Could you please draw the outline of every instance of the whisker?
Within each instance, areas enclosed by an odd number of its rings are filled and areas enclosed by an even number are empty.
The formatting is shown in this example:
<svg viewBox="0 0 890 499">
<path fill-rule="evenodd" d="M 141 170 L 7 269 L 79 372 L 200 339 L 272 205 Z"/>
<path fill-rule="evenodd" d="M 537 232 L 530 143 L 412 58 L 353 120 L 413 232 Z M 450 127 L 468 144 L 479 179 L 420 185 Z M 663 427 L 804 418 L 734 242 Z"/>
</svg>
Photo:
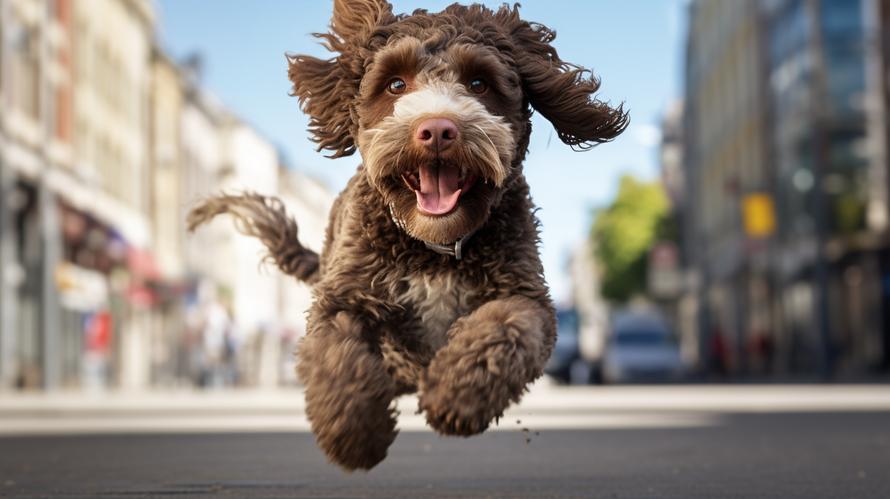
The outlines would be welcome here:
<svg viewBox="0 0 890 499">
<path fill-rule="evenodd" d="M 395 167 L 398 168 L 400 164 L 400 157 L 404 150 L 405 150 L 406 145 L 405 143 L 399 150 L 395 163 Z"/>
<path fill-rule="evenodd" d="M 473 124 L 473 127 L 477 129 L 482 133 L 492 146 L 496 152 L 498 150 L 497 146 L 494 143 L 490 137 L 487 133 L 482 127 L 477 124 Z"/>
<path fill-rule="evenodd" d="M 384 130 L 380 129 L 370 129 L 367 131 L 373 131 L 374 133 L 368 148 L 371 152 L 375 150 L 375 146 L 380 139 L 386 134 L 380 133 Z"/>
<path fill-rule="evenodd" d="M 477 124 L 473 124 L 472 126 L 481 132 L 491 145 L 492 149 L 488 151 L 481 151 L 485 156 L 489 156 L 488 160 L 494 163 L 499 163 L 501 162 L 498 148 L 488 134 L 482 127 Z M 503 178 L 494 179 L 496 184 L 500 184 L 503 180 Z"/>
</svg>

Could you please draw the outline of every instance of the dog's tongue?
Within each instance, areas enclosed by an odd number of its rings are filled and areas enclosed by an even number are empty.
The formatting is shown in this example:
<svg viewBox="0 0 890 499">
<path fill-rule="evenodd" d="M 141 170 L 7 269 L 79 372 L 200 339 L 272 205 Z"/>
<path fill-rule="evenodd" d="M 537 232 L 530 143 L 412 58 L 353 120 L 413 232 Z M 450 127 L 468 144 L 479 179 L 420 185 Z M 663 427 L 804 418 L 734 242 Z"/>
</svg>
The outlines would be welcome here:
<svg viewBox="0 0 890 499">
<path fill-rule="evenodd" d="M 415 191 L 418 204 L 424 212 L 434 215 L 440 215 L 445 214 L 453 210 L 461 194 L 461 189 L 459 185 L 459 168 L 452 166 L 441 166 L 434 164 L 421 166 L 419 170 L 420 190 Z"/>
</svg>

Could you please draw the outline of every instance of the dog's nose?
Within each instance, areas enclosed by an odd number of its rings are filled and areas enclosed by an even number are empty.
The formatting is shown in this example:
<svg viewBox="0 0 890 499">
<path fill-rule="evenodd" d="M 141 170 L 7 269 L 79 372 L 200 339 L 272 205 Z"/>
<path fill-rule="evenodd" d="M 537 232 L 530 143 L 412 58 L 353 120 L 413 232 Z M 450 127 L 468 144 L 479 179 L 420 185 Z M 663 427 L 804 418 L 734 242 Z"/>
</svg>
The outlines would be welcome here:
<svg viewBox="0 0 890 499">
<path fill-rule="evenodd" d="M 431 150 L 438 152 L 446 149 L 456 141 L 459 133 L 456 125 L 452 120 L 445 118 L 433 118 L 422 121 L 417 128 L 415 135 L 415 141 Z"/>
</svg>

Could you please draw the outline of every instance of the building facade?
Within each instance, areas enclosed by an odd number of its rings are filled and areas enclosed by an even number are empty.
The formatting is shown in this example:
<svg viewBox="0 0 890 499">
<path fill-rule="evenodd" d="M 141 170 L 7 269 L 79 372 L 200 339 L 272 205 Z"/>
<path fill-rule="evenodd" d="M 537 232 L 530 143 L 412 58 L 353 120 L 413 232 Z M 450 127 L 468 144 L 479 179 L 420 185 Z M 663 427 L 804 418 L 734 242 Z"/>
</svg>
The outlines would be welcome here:
<svg viewBox="0 0 890 499">
<path fill-rule="evenodd" d="M 290 276 L 279 274 L 278 335 L 266 341 L 267 360 L 260 364 L 266 366 L 277 366 L 277 371 L 273 373 L 267 370 L 258 383 L 262 387 L 274 384 L 296 384 L 295 361 L 294 353 L 299 340 L 306 332 L 305 322 L 306 312 L 311 304 L 312 296 L 310 287 Z M 289 214 L 298 221 L 300 240 L 310 249 L 320 252 L 324 240 L 328 216 L 334 197 L 329 189 L 319 181 L 298 171 L 285 161 L 281 161 L 278 171 L 279 197 L 285 205 Z"/>
<path fill-rule="evenodd" d="M 762 0 L 756 3 L 701 0 L 691 3 L 686 70 L 686 107 L 684 151 L 690 207 L 685 211 L 687 264 L 696 276 L 694 290 L 699 306 L 697 325 L 705 367 L 711 371 L 750 374 L 809 374 L 858 376 L 887 367 L 888 358 L 886 230 L 887 210 L 886 99 L 881 97 L 880 65 L 886 51 L 878 44 L 881 0 Z"/>
<path fill-rule="evenodd" d="M 127 254 L 131 248 L 142 248 L 149 243 L 144 187 L 147 176 L 146 114 L 148 94 L 148 48 L 153 32 L 153 11 L 149 2 L 94 2 L 9 0 L 3 3 L 3 158 L 4 195 L 3 308 L 4 382 L 18 386 L 55 388 L 84 383 L 101 384 L 128 374 L 121 364 L 111 363 L 113 349 L 128 349 L 132 324 L 140 319 L 129 298 Z M 107 12 L 108 26 L 96 26 L 95 8 Z M 111 272 L 122 269 L 125 277 L 113 282 Z"/>
<path fill-rule="evenodd" d="M 149 216 L 152 234 L 151 254 L 152 270 L 151 282 L 153 303 L 157 309 L 157 321 L 152 326 L 149 350 L 150 365 L 150 383 L 158 385 L 176 385 L 181 377 L 178 348 L 185 343 L 183 323 L 185 310 L 183 300 L 187 287 L 185 254 L 184 246 L 186 241 L 182 133 L 182 119 L 185 96 L 185 81 L 179 66 L 155 46 L 152 53 L 149 140 L 151 151 L 149 185 Z"/>
<path fill-rule="evenodd" d="M 748 240 L 743 229 L 742 206 L 747 195 L 770 190 L 767 139 L 767 112 L 763 74 L 762 22 L 756 2 L 730 2 L 719 0 L 702 0 L 691 3 L 686 57 L 683 149 L 685 197 L 681 209 L 682 235 L 685 262 L 691 269 L 685 309 L 694 308 L 701 363 L 713 362 L 715 371 L 738 370 L 746 361 L 747 343 L 751 330 L 763 328 L 763 309 L 755 304 L 769 303 L 768 296 L 764 296 L 765 276 L 762 243 Z"/>
<path fill-rule="evenodd" d="M 0 5 L 0 389 L 120 388 L 141 390 L 152 386 L 257 384 L 261 378 L 255 337 L 279 338 L 284 310 L 296 318 L 283 295 L 282 280 L 273 268 L 258 273 L 259 243 L 237 234 L 224 218 L 193 235 L 186 233 L 185 214 L 200 198 L 225 190 L 253 190 L 274 196 L 280 189 L 280 155 L 269 141 L 231 113 L 202 88 L 195 67 L 174 61 L 157 47 L 154 2 L 147 0 L 1 0 Z M 308 206 L 299 214 L 309 246 L 320 245 L 327 207 L 322 186 L 305 178 L 287 192 L 293 206 Z"/>
</svg>

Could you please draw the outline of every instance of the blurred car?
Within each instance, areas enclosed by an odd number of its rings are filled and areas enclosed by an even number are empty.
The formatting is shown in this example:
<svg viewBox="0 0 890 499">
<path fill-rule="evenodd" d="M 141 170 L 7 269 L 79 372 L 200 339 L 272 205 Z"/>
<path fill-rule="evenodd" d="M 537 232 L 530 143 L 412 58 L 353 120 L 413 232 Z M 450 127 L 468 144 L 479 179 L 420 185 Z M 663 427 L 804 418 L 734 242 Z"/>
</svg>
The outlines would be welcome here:
<svg viewBox="0 0 890 499">
<path fill-rule="evenodd" d="M 665 320 L 653 312 L 617 312 L 613 317 L 610 329 L 610 334 L 604 351 L 602 375 L 605 382 L 610 383 L 641 382 L 660 382 L 681 381 L 685 374 L 680 349 L 675 337 Z"/>
<path fill-rule="evenodd" d="M 579 346 L 579 319 L 575 309 L 559 309 L 557 313 L 557 339 L 553 351 L 544 371 L 556 381 L 563 384 L 586 384 L 598 381 L 599 372 L 596 368 L 581 357 Z"/>
</svg>

